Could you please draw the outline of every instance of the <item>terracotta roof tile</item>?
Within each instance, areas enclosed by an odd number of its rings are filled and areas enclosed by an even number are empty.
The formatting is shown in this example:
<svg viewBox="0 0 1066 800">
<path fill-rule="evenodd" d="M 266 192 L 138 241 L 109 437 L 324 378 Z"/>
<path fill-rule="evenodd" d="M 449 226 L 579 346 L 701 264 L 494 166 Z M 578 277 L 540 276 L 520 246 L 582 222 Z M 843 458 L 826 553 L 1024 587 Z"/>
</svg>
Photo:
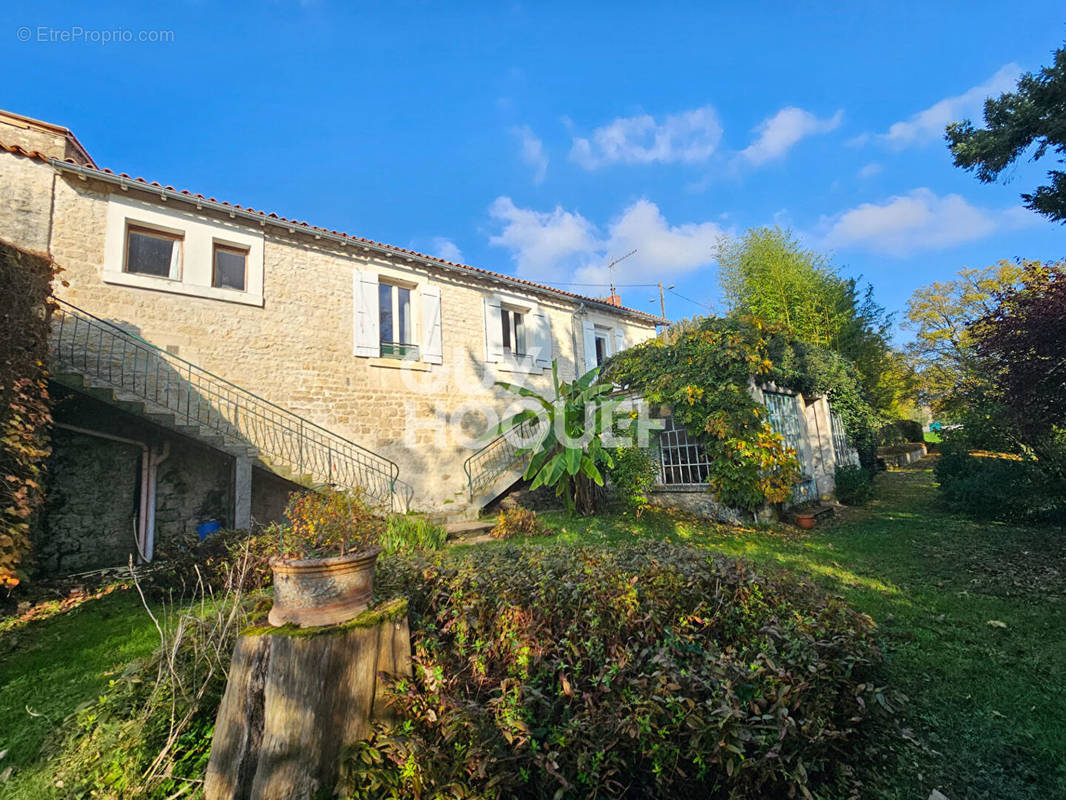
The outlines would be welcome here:
<svg viewBox="0 0 1066 800">
<path fill-rule="evenodd" d="M 146 187 L 168 190 L 196 199 L 220 205 L 313 232 L 328 233 L 349 240 L 461 269 L 483 276 L 504 279 L 577 300 L 594 302 L 601 305 L 608 305 L 604 300 L 563 290 L 552 286 L 448 260 L 416 251 L 313 225 L 306 222 L 285 218 L 273 212 L 268 213 L 184 190 L 179 191 L 169 186 L 164 187 L 158 182 L 149 182 L 142 177 L 132 178 L 126 173 L 116 173 L 112 170 L 85 163 L 79 163 L 72 159 L 52 159 L 38 151 L 28 151 L 17 145 L 6 145 L 0 141 L 0 148 L 8 152 L 46 162 L 56 161 L 60 163 L 67 163 L 109 176 L 123 178 Z M 619 305 L 618 309 L 655 321 L 661 320 L 656 315 Z"/>
</svg>

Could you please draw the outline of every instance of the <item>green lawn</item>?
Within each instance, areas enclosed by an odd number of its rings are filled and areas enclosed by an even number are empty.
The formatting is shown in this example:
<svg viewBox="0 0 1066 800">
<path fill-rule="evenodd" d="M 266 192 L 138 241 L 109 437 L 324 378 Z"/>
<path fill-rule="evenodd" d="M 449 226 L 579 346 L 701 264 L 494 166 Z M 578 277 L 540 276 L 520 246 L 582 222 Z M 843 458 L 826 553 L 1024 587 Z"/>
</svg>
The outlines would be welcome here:
<svg viewBox="0 0 1066 800">
<path fill-rule="evenodd" d="M 42 795 L 47 777 L 31 767 L 48 735 L 62 719 L 85 701 L 94 699 L 108 683 L 110 672 L 134 659 L 147 655 L 158 643 L 158 636 L 135 591 L 120 590 L 55 616 L 22 624 L 7 623 L 0 628 L 0 751 L 7 750 L 7 754 L 0 762 L 0 775 L 10 766 L 16 775 L 10 782 L 0 784 L 0 797 L 14 796 L 35 797 Z"/>
<path fill-rule="evenodd" d="M 879 475 L 875 500 L 866 508 L 846 510 L 833 522 L 803 534 L 790 528 L 740 530 L 663 512 L 570 519 L 560 514 L 541 515 L 558 532 L 553 538 L 535 540 L 556 546 L 615 543 L 641 536 L 686 542 L 809 574 L 878 622 L 886 658 L 882 681 L 908 696 L 898 730 L 878 733 L 877 744 L 892 751 L 886 762 L 852 764 L 867 785 L 862 797 L 924 800 L 935 787 L 952 799 L 1066 798 L 1066 536 L 1062 532 L 971 522 L 940 509 L 928 460 L 915 468 Z M 0 796 L 36 797 L 45 795 L 48 767 L 35 758 L 50 729 L 82 702 L 92 699 L 107 683 L 109 671 L 152 650 L 157 636 L 135 593 L 124 590 L 45 620 L 16 625 L 0 624 L 0 750 L 10 749 L 0 768 L 15 767 L 15 781 L 0 785 Z"/>
</svg>

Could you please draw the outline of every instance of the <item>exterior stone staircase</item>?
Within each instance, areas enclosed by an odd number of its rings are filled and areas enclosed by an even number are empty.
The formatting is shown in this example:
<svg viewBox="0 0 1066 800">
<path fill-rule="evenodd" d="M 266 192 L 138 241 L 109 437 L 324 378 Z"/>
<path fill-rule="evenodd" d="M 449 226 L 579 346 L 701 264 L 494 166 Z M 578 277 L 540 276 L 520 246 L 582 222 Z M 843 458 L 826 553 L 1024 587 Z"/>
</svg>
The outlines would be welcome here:
<svg viewBox="0 0 1066 800">
<path fill-rule="evenodd" d="M 52 325 L 52 377 L 56 382 L 240 459 L 249 459 L 257 465 L 303 486 L 326 485 L 362 490 L 371 502 L 388 510 L 405 510 L 404 484 L 398 480 L 397 464 L 162 349 L 115 325 L 60 300 Z"/>
</svg>

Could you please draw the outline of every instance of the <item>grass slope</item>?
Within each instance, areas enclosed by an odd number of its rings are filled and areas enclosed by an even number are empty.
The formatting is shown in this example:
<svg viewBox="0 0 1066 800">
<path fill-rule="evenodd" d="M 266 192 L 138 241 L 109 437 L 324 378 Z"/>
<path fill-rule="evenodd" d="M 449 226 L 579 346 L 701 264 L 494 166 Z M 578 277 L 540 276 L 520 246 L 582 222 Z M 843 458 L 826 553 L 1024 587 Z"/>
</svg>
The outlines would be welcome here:
<svg viewBox="0 0 1066 800">
<path fill-rule="evenodd" d="M 9 750 L 0 763 L 0 774 L 10 766 L 15 777 L 0 785 L 0 796 L 41 796 L 47 784 L 45 775 L 31 769 L 49 732 L 82 703 L 93 699 L 108 685 L 109 673 L 134 659 L 147 655 L 158 643 L 158 636 L 135 591 L 125 590 L 90 601 L 62 614 L 21 624 L 5 625 L 0 633 L 0 751 Z"/>
</svg>

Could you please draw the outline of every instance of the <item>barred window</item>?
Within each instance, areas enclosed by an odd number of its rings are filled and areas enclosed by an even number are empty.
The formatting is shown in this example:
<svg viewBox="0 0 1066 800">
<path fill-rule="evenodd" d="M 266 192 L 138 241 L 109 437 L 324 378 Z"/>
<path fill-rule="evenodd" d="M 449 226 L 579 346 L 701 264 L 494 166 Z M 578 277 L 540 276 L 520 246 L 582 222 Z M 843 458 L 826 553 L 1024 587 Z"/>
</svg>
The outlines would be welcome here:
<svg viewBox="0 0 1066 800">
<path fill-rule="evenodd" d="M 837 465 L 859 465 L 858 455 L 848 442 L 846 432 L 842 421 L 835 411 L 830 408 L 830 417 L 834 450 L 835 461 Z"/>
<path fill-rule="evenodd" d="M 706 484 L 710 469 L 710 463 L 702 446 L 682 428 L 676 426 L 672 417 L 668 415 L 665 419 L 665 428 L 659 433 L 658 442 L 660 468 L 659 483 L 663 485 L 701 485 Z"/>
</svg>

